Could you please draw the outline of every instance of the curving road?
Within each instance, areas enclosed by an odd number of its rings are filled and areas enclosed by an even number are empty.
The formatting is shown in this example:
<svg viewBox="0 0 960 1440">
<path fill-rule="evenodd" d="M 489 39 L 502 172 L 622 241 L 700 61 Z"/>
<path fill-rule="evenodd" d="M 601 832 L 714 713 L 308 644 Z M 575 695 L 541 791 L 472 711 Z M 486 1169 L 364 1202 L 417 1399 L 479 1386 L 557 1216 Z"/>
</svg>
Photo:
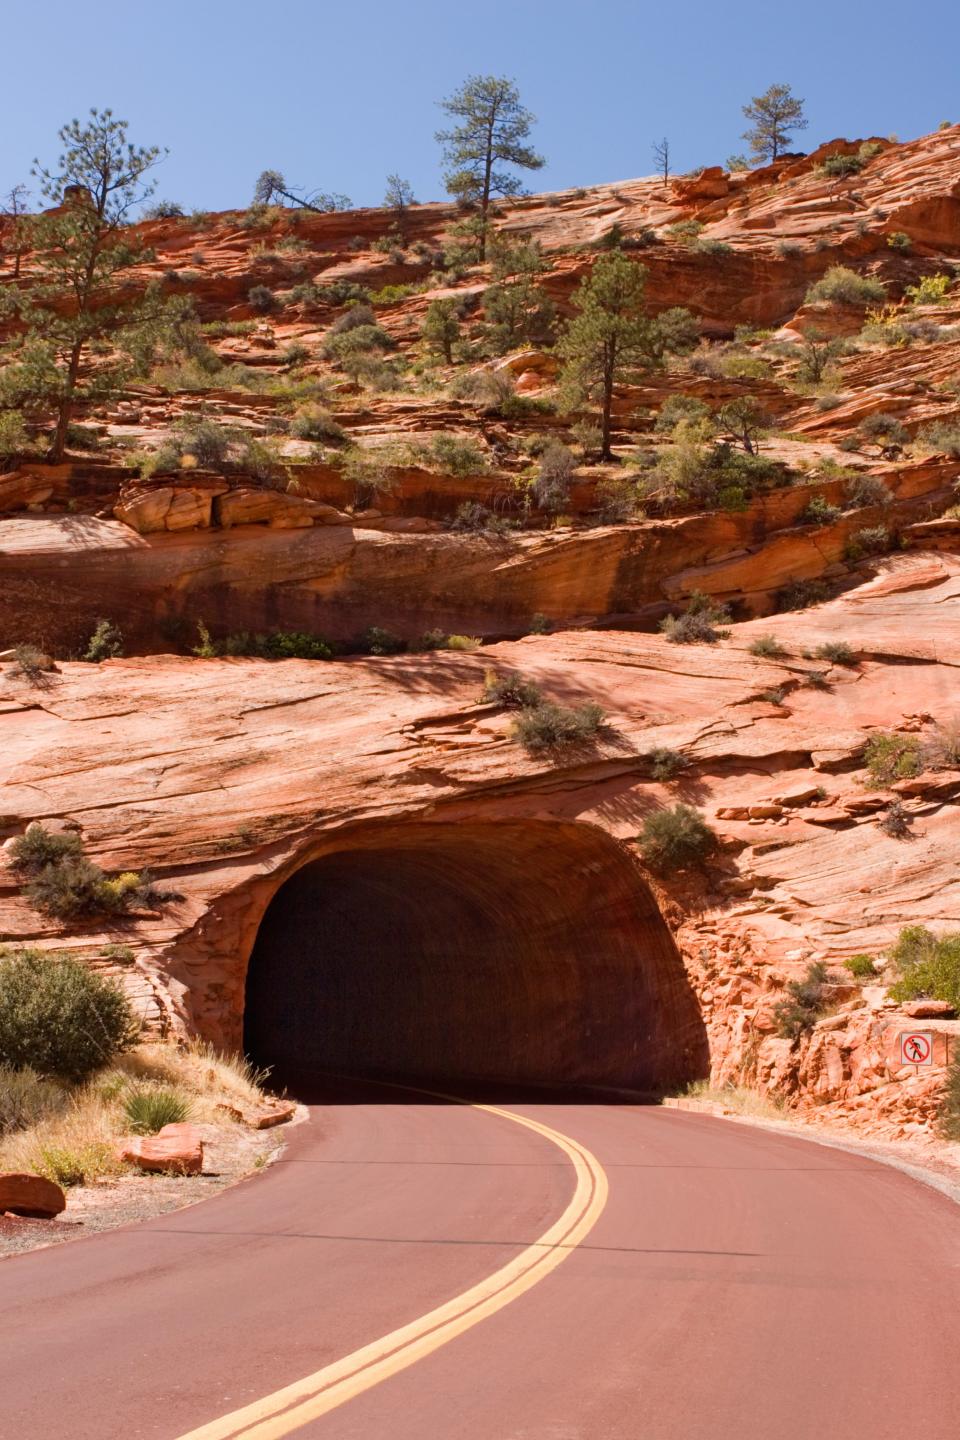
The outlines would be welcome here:
<svg viewBox="0 0 960 1440">
<path fill-rule="evenodd" d="M 371 1085 L 327 1098 L 271 1171 L 201 1204 L 135 1227 L 0 1263 L 0 1435 L 5 1440 L 165 1440 L 296 1436 L 327 1440 L 833 1440 L 956 1440 L 960 1425 L 960 1212 L 951 1201 L 890 1168 L 843 1152 L 724 1121 L 651 1107 L 505 1099 L 492 1102 L 568 1138 L 564 1144 L 502 1115 Z M 320 1371 L 349 1374 L 331 1409 L 311 1419 L 317 1385 L 297 1386 Z"/>
</svg>

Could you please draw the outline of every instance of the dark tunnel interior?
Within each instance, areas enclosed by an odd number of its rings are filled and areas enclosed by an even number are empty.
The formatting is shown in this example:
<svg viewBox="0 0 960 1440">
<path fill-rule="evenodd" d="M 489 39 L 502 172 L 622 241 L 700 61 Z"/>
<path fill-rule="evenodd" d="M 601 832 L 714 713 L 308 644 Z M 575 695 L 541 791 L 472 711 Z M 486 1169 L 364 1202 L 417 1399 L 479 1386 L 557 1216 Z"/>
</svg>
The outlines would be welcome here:
<svg viewBox="0 0 960 1440">
<path fill-rule="evenodd" d="M 389 831 L 307 863 L 282 884 L 266 909 L 249 963 L 243 1045 L 251 1060 L 280 1076 L 330 1073 L 413 1081 L 497 1082 L 565 1087 L 622 1086 L 656 1093 L 707 1073 L 704 1025 L 670 932 L 630 856 L 605 833 L 587 825 L 534 822 L 420 825 Z"/>
</svg>

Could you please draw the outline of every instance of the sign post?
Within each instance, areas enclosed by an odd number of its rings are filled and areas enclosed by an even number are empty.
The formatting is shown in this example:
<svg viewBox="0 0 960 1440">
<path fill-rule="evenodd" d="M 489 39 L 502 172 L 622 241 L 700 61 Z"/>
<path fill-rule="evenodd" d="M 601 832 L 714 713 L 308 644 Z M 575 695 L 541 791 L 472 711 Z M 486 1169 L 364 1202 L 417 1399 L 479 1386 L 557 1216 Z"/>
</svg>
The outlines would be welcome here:
<svg viewBox="0 0 960 1440">
<path fill-rule="evenodd" d="M 916 1074 L 921 1066 L 933 1066 L 933 1036 L 931 1032 L 902 1032 L 900 1036 L 901 1064 L 917 1066 Z"/>
</svg>

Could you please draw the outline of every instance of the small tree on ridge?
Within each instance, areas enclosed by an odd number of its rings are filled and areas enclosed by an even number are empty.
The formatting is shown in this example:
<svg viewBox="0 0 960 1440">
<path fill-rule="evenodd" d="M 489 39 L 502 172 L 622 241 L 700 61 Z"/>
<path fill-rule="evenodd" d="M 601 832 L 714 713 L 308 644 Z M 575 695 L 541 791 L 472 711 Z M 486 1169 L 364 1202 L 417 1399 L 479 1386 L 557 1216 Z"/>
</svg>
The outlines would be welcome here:
<svg viewBox="0 0 960 1440">
<path fill-rule="evenodd" d="M 808 122 L 804 115 L 802 100 L 794 96 L 788 84 L 774 84 L 764 94 L 752 98 L 751 102 L 743 107 L 743 114 L 753 124 L 742 136 L 749 143 L 753 157 L 759 161 L 775 161 L 792 142 L 791 130 L 807 129 Z"/>
</svg>

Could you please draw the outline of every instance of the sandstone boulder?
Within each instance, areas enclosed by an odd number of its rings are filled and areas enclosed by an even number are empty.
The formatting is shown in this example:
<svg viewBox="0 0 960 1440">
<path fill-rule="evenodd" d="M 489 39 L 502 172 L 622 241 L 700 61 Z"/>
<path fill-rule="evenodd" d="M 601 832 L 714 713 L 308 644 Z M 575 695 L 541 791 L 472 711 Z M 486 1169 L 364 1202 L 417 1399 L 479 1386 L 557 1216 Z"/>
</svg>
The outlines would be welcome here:
<svg viewBox="0 0 960 1440">
<path fill-rule="evenodd" d="M 66 1207 L 66 1196 L 59 1185 L 39 1175 L 24 1173 L 1 1173 L 0 1178 L 0 1214 L 7 1212 L 22 1216 L 50 1219 L 61 1213 Z"/>
<path fill-rule="evenodd" d="M 345 523 L 346 518 L 333 507 L 310 499 L 273 490 L 247 487 L 230 491 L 217 499 L 214 512 L 217 523 L 224 528 L 246 524 L 265 524 L 275 528 L 285 529 L 310 527 L 315 523 Z"/>
<path fill-rule="evenodd" d="M 931 999 L 919 999 L 905 1003 L 902 1007 L 905 1014 L 913 1018 L 927 1018 L 948 1019 L 956 1015 L 955 1007 L 946 1001 Z"/>
<path fill-rule="evenodd" d="M 0 512 L 11 512 L 42 504 L 52 496 L 55 487 L 51 481 L 44 476 L 15 471 L 6 475 L 0 475 Z"/>
<path fill-rule="evenodd" d="M 203 1143 L 198 1129 L 188 1122 L 165 1125 L 156 1135 L 143 1137 L 126 1137 L 118 1147 L 119 1158 L 149 1172 L 162 1172 L 186 1175 L 200 1175 L 203 1165 Z"/>
<path fill-rule="evenodd" d="M 225 481 L 211 484 L 181 486 L 173 484 L 141 489 L 132 489 L 123 493 L 113 511 L 114 516 L 142 534 L 164 531 L 179 531 L 210 527 L 212 504 L 215 497 L 228 489 Z"/>
</svg>

